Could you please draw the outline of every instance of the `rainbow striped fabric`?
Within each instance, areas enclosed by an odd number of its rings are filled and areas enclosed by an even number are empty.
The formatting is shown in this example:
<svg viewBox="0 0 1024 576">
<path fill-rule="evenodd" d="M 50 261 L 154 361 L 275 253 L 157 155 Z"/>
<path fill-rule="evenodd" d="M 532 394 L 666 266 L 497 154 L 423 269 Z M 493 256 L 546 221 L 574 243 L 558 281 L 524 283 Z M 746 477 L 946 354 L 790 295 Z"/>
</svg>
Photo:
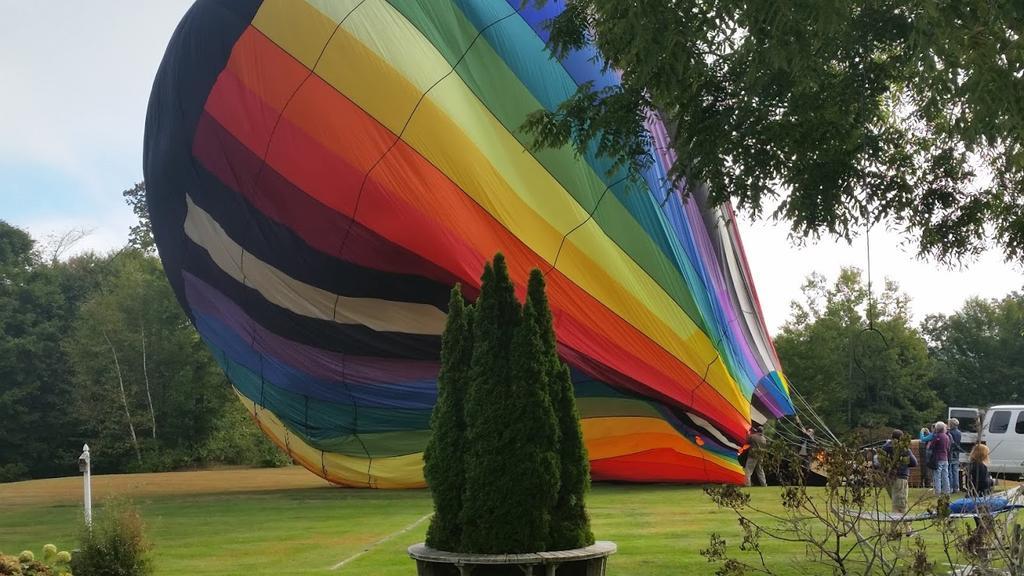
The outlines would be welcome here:
<svg viewBox="0 0 1024 576">
<path fill-rule="evenodd" d="M 475 299 L 484 262 L 499 251 L 505 255 L 521 298 L 530 268 L 545 272 L 562 357 L 571 365 L 595 480 L 742 482 L 735 454 L 752 421 L 792 413 L 788 387 L 763 321 L 730 207 L 710 207 L 699 189 L 686 199 L 666 185 L 666 131 L 656 116 L 649 119 L 655 162 L 641 178 L 629 178 L 592 152 L 578 157 L 570 148 L 532 151 L 521 126 L 530 111 L 554 108 L 586 81 L 601 87 L 618 81 L 591 52 L 575 52 L 558 61 L 547 49 L 544 23 L 562 7 L 511 0 L 199 0 L 178 26 L 155 81 L 146 125 L 145 172 L 154 231 L 167 274 L 183 306 L 264 432 L 306 468 L 339 485 L 391 488 L 423 486 L 421 454 L 427 440 L 449 289 L 457 282 Z"/>
</svg>

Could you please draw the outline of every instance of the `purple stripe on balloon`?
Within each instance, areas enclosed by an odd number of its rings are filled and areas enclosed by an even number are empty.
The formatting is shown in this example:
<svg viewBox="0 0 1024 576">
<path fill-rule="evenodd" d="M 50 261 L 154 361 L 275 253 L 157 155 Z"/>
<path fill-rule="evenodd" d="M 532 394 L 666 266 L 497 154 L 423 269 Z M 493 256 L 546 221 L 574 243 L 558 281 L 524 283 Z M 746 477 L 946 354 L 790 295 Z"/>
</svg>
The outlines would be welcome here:
<svg viewBox="0 0 1024 576">
<path fill-rule="evenodd" d="M 726 281 L 724 274 L 726 262 L 718 260 L 712 242 L 705 227 L 701 225 L 704 221 L 700 208 L 695 200 L 691 199 L 683 204 L 687 220 L 690 224 L 690 238 L 696 248 L 698 257 L 701 261 L 696 263 L 710 286 L 714 298 L 713 303 L 721 317 L 719 321 L 723 328 L 729 332 L 732 347 L 741 357 L 736 359 L 744 363 L 744 370 L 751 379 L 747 386 L 754 386 L 767 367 L 763 367 L 754 354 L 748 338 L 745 334 L 745 323 L 738 316 L 731 287 Z M 653 138 L 654 149 L 660 162 L 666 171 L 672 166 L 676 159 L 675 153 L 671 146 L 667 132 L 661 119 L 654 114 L 649 114 L 647 121 L 647 127 Z"/>
<path fill-rule="evenodd" d="M 439 362 L 402 359 L 353 356 L 312 347 L 283 338 L 267 330 L 252 319 L 236 304 L 218 291 L 190 273 L 183 271 L 186 296 L 190 306 L 197 311 L 217 319 L 241 336 L 251 340 L 255 350 L 319 379 L 330 380 L 342 380 L 354 384 L 383 385 L 398 383 L 435 381 L 439 370 Z"/>
</svg>

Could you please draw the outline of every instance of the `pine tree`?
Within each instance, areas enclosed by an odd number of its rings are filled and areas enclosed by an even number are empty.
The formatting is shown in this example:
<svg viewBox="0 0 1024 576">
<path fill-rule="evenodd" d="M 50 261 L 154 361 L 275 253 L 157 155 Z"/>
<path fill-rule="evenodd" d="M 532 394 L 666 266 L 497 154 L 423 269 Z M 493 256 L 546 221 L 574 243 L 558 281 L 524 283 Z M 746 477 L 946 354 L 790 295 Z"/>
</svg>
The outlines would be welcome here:
<svg viewBox="0 0 1024 576">
<path fill-rule="evenodd" d="M 471 328 L 472 308 L 465 307 L 460 287 L 456 285 L 451 292 L 447 322 L 442 341 L 441 368 L 438 380 L 438 397 L 431 418 L 432 434 L 424 452 L 424 474 L 432 493 L 435 512 L 427 532 L 427 545 L 439 550 L 456 550 L 461 542 L 460 518 L 465 480 L 465 460 L 466 440 L 464 405 L 472 348 Z"/>
<path fill-rule="evenodd" d="M 535 268 L 531 273 L 528 286 L 526 307 L 534 309 L 533 319 L 542 344 L 545 370 L 545 379 L 558 426 L 557 435 L 560 485 L 556 502 L 553 509 L 548 542 L 549 548 L 555 550 L 577 548 L 592 544 L 594 540 L 585 506 L 585 497 L 590 485 L 589 462 L 582 436 L 569 368 L 558 357 L 556 339 L 553 326 L 553 320 L 545 290 L 545 282 L 541 272 Z"/>
<path fill-rule="evenodd" d="M 465 405 L 465 414 L 467 438 L 465 487 L 462 512 L 462 544 L 458 551 L 481 553 L 522 552 L 528 551 L 508 549 L 519 545 L 514 538 L 514 526 L 521 511 L 509 496 L 516 491 L 518 463 L 513 453 L 519 440 L 509 432 L 519 415 L 511 410 L 510 352 L 514 333 L 520 321 L 521 311 L 502 254 L 497 254 L 493 263 L 485 266 L 473 324 L 473 349 Z"/>
<path fill-rule="evenodd" d="M 510 353 L 511 363 L 509 374 L 512 386 L 510 412 L 515 416 L 510 428 L 510 436 L 516 443 L 516 454 L 512 462 L 516 467 L 515 484 L 507 498 L 509 507 L 518 511 L 515 522 L 507 527 L 520 552 L 548 550 L 552 548 L 549 540 L 553 519 L 552 514 L 559 494 L 558 424 L 549 393 L 543 345 L 537 327 L 535 307 L 528 302 L 524 308 L 522 321 L 517 329 Z"/>
</svg>

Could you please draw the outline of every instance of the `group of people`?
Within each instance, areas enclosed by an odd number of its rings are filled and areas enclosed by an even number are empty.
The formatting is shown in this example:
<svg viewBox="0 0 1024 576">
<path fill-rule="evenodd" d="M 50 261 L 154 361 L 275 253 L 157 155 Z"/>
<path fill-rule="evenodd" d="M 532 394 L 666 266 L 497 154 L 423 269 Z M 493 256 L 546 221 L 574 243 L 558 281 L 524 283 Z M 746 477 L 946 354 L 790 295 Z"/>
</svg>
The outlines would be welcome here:
<svg viewBox="0 0 1024 576">
<path fill-rule="evenodd" d="M 952 417 L 948 423 L 941 421 L 921 429 L 919 437 L 920 460 L 909 447 L 909 443 L 905 444 L 904 452 L 894 464 L 891 460 L 895 449 L 903 441 L 905 434 L 901 429 L 893 430 L 891 437 L 879 450 L 887 455 L 887 461 L 893 464 L 887 468 L 888 475 L 886 488 L 892 500 L 894 512 L 902 513 L 907 512 L 910 471 L 913 467 L 926 466 L 928 470 L 922 470 L 921 477 L 925 482 L 929 481 L 937 495 L 952 494 L 961 490 L 959 458 L 962 451 L 959 421 Z M 750 428 L 745 444 L 740 451 L 747 487 L 755 481 L 762 486 L 768 486 L 762 463 L 768 442 L 761 424 L 755 423 Z M 990 449 L 983 444 L 976 444 L 969 455 L 969 465 L 965 475 L 965 490 L 974 495 L 988 495 L 996 483 L 988 472 Z M 813 442 L 813 431 L 801 426 L 801 458 L 810 458 Z M 883 467 L 877 452 L 873 459 L 874 467 Z"/>
<path fill-rule="evenodd" d="M 931 472 L 932 487 L 937 495 L 950 494 L 960 491 L 959 458 L 961 451 L 961 435 L 958 421 L 953 418 L 947 423 L 939 421 L 931 428 L 922 428 L 919 438 L 924 463 Z M 891 467 L 886 488 L 892 500 L 894 512 L 902 513 L 907 512 L 909 469 L 919 465 L 919 461 L 909 446 Z M 984 444 L 976 444 L 969 455 L 969 467 L 965 476 L 966 490 L 973 495 L 986 495 L 990 493 L 995 483 L 988 470 L 990 450 Z M 904 432 L 898 429 L 893 431 L 891 437 L 880 450 L 890 458 L 904 436 Z M 881 467 L 877 453 L 874 460 L 875 467 Z M 922 479 L 928 478 L 928 474 L 922 470 Z"/>
<path fill-rule="evenodd" d="M 920 445 L 925 446 L 925 462 L 931 471 L 932 486 L 937 494 L 951 494 L 960 490 L 959 483 L 959 458 L 961 451 L 961 433 L 959 429 L 959 421 L 955 418 L 951 418 L 948 425 L 940 421 L 935 423 L 931 428 L 923 427 L 919 434 Z"/>
<path fill-rule="evenodd" d="M 768 443 L 762 424 L 754 422 L 749 430 L 744 445 L 738 452 L 744 468 L 746 486 L 751 486 L 755 478 L 761 486 L 767 486 L 767 481 L 763 465 L 764 456 Z M 815 429 L 798 424 L 800 439 L 799 455 L 805 467 L 809 467 L 816 447 L 815 442 Z"/>
</svg>

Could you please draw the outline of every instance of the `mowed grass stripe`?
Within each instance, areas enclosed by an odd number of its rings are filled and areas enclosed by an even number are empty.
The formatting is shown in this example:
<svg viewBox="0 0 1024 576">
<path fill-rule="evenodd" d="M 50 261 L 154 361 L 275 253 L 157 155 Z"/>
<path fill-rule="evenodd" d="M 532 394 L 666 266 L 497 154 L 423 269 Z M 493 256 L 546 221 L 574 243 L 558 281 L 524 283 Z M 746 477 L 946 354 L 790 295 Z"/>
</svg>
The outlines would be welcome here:
<svg viewBox="0 0 1024 576">
<path fill-rule="evenodd" d="M 94 489 L 98 500 L 114 494 L 130 498 L 140 507 L 149 527 L 158 575 L 222 575 L 337 574 L 400 576 L 415 574 L 415 566 L 405 553 L 408 545 L 423 540 L 428 523 L 424 521 L 396 538 L 386 539 L 432 512 L 430 496 L 426 490 L 391 491 L 343 489 L 330 486 L 301 468 L 97 476 Z M 732 513 L 717 509 L 699 487 L 687 486 L 597 484 L 587 500 L 597 538 L 616 541 L 620 552 L 609 561 L 609 575 L 676 576 L 680 574 L 713 574 L 716 568 L 698 554 L 714 531 L 723 535 L 734 552 L 740 541 L 740 529 Z M 63 549 L 73 548 L 81 514 L 81 477 L 0 485 L 0 551 L 16 554 L 27 547 L 39 552 L 49 542 Z M 780 574 L 814 573 L 814 566 L 803 556 L 804 548 L 763 539 L 763 550 Z M 775 513 L 781 512 L 778 488 L 752 489 L 754 504 Z M 338 561 L 355 555 L 372 546 L 370 550 L 335 571 L 330 570 Z M 934 533 L 926 535 L 932 552 L 940 553 Z M 755 562 L 757 557 L 741 554 L 742 558 Z"/>
</svg>

